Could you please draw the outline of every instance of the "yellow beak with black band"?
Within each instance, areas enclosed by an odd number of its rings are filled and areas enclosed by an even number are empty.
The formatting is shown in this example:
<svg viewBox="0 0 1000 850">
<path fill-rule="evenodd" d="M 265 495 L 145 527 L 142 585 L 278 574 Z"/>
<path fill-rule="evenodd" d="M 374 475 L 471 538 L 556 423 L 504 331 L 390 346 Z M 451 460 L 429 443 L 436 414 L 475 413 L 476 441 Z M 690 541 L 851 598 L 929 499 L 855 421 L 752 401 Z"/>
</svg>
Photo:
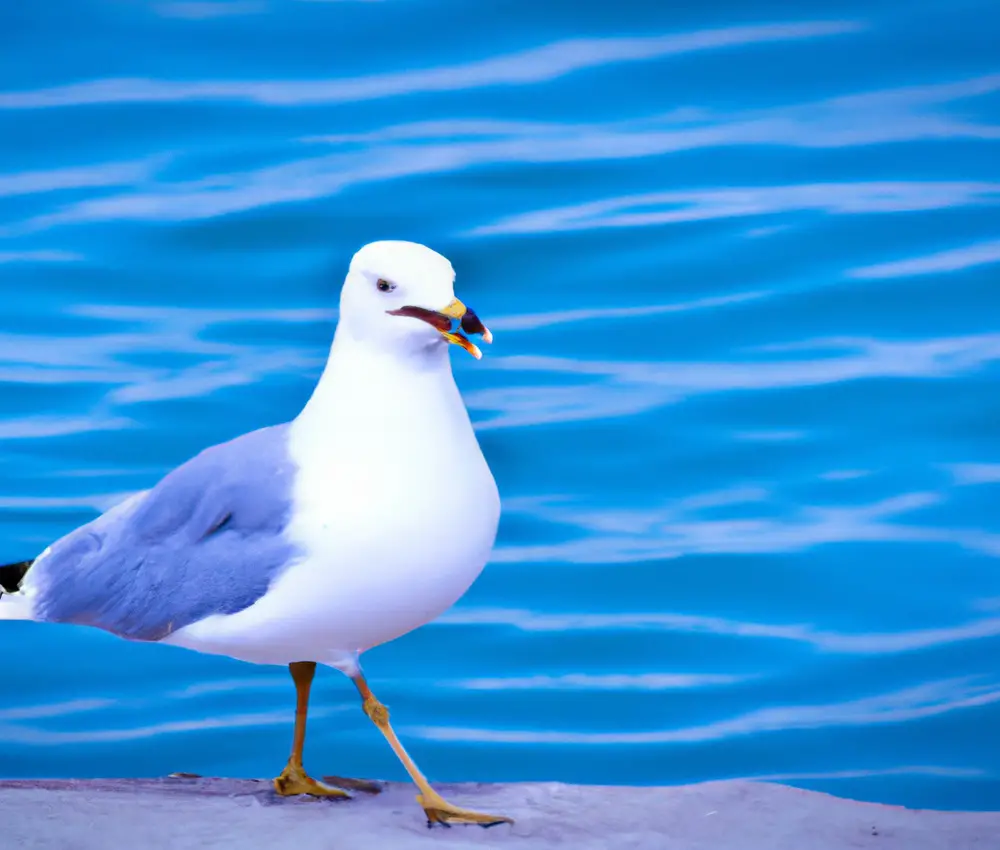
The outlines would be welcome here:
<svg viewBox="0 0 1000 850">
<path fill-rule="evenodd" d="M 410 306 L 388 311 L 392 315 L 405 316 L 422 320 L 434 327 L 450 343 L 458 345 L 477 359 L 482 358 L 482 352 L 464 333 L 481 335 L 484 342 L 490 343 L 494 340 L 492 334 L 475 313 L 464 305 L 460 300 L 455 299 L 439 312 L 425 308 Z M 456 320 L 459 324 L 460 330 L 453 329 Z"/>
</svg>

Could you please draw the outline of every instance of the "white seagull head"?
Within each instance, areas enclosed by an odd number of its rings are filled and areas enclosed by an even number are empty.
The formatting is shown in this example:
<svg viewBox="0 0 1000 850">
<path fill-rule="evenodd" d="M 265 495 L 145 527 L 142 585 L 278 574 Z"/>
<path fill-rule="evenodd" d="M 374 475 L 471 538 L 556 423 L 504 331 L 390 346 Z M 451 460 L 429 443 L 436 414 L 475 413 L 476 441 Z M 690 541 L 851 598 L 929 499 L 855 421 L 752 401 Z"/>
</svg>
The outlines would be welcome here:
<svg viewBox="0 0 1000 850">
<path fill-rule="evenodd" d="M 455 271 L 448 259 L 422 244 L 403 241 L 379 241 L 365 245 L 354 255 L 341 293 L 340 306 L 340 321 L 355 339 L 384 350 L 405 352 L 442 346 L 448 343 L 457 344 L 478 359 L 481 355 L 479 348 L 468 339 L 468 334 L 481 334 L 485 342 L 492 342 L 492 336 L 476 314 L 454 296 Z"/>
</svg>

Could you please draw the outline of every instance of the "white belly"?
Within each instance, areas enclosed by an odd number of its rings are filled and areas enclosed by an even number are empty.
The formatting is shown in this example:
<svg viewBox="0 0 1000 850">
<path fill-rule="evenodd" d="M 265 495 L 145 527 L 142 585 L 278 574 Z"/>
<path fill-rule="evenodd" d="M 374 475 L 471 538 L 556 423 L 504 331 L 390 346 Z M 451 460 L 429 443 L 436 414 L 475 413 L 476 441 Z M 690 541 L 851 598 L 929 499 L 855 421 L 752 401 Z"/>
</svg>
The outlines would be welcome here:
<svg viewBox="0 0 1000 850">
<path fill-rule="evenodd" d="M 286 664 L 293 661 L 313 660 L 351 671 L 359 653 L 393 639 L 435 618 L 461 598 L 485 566 L 495 539 L 500 510 L 496 485 L 471 432 L 471 444 L 463 439 L 449 447 L 459 455 L 453 464 L 431 452 L 417 459 L 407 450 L 387 453 L 376 470 L 343 456 L 302 467 L 296 486 L 294 519 L 287 533 L 304 555 L 278 578 L 263 598 L 236 615 L 210 617 L 177 631 L 163 642 L 258 663 Z"/>
</svg>

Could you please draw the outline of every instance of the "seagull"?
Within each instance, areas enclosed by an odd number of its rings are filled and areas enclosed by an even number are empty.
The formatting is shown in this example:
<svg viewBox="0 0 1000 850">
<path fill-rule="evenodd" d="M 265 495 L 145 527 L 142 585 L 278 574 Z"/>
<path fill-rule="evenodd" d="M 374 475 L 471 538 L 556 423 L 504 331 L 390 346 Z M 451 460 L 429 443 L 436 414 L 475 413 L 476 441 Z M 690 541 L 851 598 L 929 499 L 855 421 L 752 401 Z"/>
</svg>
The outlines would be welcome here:
<svg viewBox="0 0 1000 850">
<path fill-rule="evenodd" d="M 354 681 L 365 713 L 381 731 L 417 787 L 429 825 L 513 823 L 510 818 L 467 810 L 448 803 L 429 783 L 393 732 L 388 711 L 369 688 L 358 659 L 364 651 L 403 635 L 437 617 L 461 598 L 483 570 L 495 541 L 501 511 L 497 486 L 479 445 L 451 370 L 451 343 L 480 359 L 481 351 L 468 334 L 492 342 L 490 331 L 454 294 L 455 271 L 448 259 L 424 245 L 399 240 L 367 243 L 353 256 L 341 291 L 339 319 L 324 371 L 303 409 L 291 421 L 256 430 L 204 450 L 158 481 L 48 546 L 36 559 L 0 567 L 0 618 L 92 626 L 133 641 L 155 642 L 265 665 L 288 665 L 297 693 L 292 750 L 285 768 L 273 782 L 277 794 L 349 798 L 347 787 L 378 790 L 357 780 L 328 785 L 307 775 L 302 762 L 310 689 L 318 663 L 340 671 Z"/>
</svg>

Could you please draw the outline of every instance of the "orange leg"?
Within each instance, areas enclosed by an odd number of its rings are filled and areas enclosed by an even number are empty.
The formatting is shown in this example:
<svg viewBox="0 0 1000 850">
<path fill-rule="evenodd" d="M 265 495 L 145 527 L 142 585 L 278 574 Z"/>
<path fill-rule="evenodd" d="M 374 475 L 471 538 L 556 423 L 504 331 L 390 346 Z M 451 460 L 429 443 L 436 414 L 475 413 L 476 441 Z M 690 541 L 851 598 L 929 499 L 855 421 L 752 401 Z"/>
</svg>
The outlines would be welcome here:
<svg viewBox="0 0 1000 850">
<path fill-rule="evenodd" d="M 342 779 L 338 777 L 323 777 L 336 784 L 329 785 L 311 778 L 304 770 L 302 761 L 305 739 L 308 705 L 311 687 L 316 668 L 316 662 L 292 662 L 289 667 L 297 692 L 297 699 L 292 749 L 289 759 L 283 771 L 274 781 L 275 791 L 284 796 L 303 794 L 331 797 L 349 798 L 350 794 L 342 788 L 334 785 L 342 785 L 353 789 L 377 793 L 380 789 L 379 785 L 358 780 Z"/>
<path fill-rule="evenodd" d="M 364 677 L 360 672 L 351 678 L 362 697 L 362 707 L 366 714 L 380 730 L 420 791 L 417 800 L 426 813 L 429 827 L 438 822 L 446 827 L 455 824 L 477 824 L 484 827 L 494 826 L 502 823 L 513 823 L 513 819 L 503 816 L 484 814 L 456 807 L 443 799 L 432 787 L 401 744 L 389 722 L 389 712 L 370 690 Z"/>
</svg>

